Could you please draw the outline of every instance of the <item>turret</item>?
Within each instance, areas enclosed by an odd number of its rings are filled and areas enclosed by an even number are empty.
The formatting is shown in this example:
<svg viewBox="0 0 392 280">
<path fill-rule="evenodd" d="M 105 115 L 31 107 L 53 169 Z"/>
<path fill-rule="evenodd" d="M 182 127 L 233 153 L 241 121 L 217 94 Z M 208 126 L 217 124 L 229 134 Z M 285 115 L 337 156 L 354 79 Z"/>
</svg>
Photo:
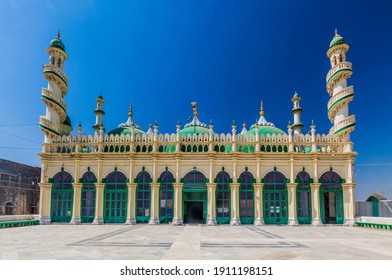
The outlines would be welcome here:
<svg viewBox="0 0 392 280">
<path fill-rule="evenodd" d="M 339 35 L 337 29 L 335 31 L 335 35 L 331 41 L 329 49 L 326 54 L 330 60 L 331 68 L 326 77 L 326 87 L 327 91 L 331 97 L 328 103 L 328 116 L 333 125 L 328 134 L 338 136 L 342 141 L 346 142 L 350 141 L 350 133 L 355 129 L 355 115 L 350 115 L 348 104 L 354 99 L 354 90 L 353 86 L 347 87 L 347 79 L 351 77 L 352 71 L 352 64 L 346 61 L 346 53 L 349 49 L 349 45 L 344 41 L 343 37 Z"/>
<path fill-rule="evenodd" d="M 46 112 L 45 116 L 41 116 L 39 124 L 41 130 L 45 135 L 44 143 L 50 143 L 53 139 L 55 137 L 59 135 L 68 135 L 72 130 L 71 121 L 66 111 L 67 107 L 64 98 L 68 91 L 68 79 L 63 70 L 65 61 L 69 57 L 65 51 L 65 47 L 60 38 L 60 32 L 58 32 L 57 37 L 51 41 L 49 46 L 46 50 L 49 56 L 49 63 L 44 65 L 43 66 L 43 75 L 48 81 L 48 88 L 42 88 L 41 97 L 46 106 Z"/>
<path fill-rule="evenodd" d="M 103 130 L 104 131 L 105 131 L 102 118 L 105 113 L 102 108 L 103 103 L 104 105 L 104 100 L 102 96 L 100 95 L 96 100 L 97 106 L 95 110 L 94 109 L 94 113 L 96 116 L 96 121 L 94 125 L 93 124 L 93 128 L 95 131 L 95 135 L 99 135 L 99 131 L 102 126 Z"/>
<path fill-rule="evenodd" d="M 302 111 L 302 108 L 301 108 L 299 103 L 301 99 L 301 98 L 296 91 L 292 99 L 290 100 L 293 102 L 293 106 L 292 113 L 294 117 L 294 121 L 292 127 L 293 132 L 294 130 L 294 134 L 298 135 L 300 134 L 303 127 L 303 123 L 302 125 L 300 118 L 300 115 Z"/>
</svg>

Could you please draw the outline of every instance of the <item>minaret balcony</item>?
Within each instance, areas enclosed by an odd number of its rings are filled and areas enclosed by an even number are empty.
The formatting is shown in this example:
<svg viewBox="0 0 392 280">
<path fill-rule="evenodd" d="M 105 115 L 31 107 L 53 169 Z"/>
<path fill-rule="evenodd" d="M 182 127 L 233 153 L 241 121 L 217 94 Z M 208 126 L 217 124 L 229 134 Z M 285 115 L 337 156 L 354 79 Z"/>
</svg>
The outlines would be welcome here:
<svg viewBox="0 0 392 280">
<path fill-rule="evenodd" d="M 341 62 L 337 64 L 331 69 L 329 71 L 327 74 L 326 79 L 327 85 L 331 80 L 331 79 L 337 75 L 339 73 L 344 71 L 348 71 L 352 72 L 352 63 L 348 62 Z"/>
<path fill-rule="evenodd" d="M 333 122 L 334 117 L 339 110 L 344 106 L 353 100 L 354 96 L 354 88 L 355 87 L 351 86 L 342 90 L 333 96 L 332 96 L 328 102 L 328 116 L 331 122 L 332 120 Z"/>
<path fill-rule="evenodd" d="M 60 135 L 61 133 L 61 127 L 52 121 L 47 119 L 43 116 L 41 116 L 40 119 L 39 125 L 41 128 L 42 129 L 46 131 L 45 131 L 55 135 Z"/>
<path fill-rule="evenodd" d="M 46 88 L 42 88 L 41 95 L 41 97 L 44 103 L 48 106 L 54 109 L 60 116 L 61 121 L 64 121 L 66 117 L 66 110 L 67 106 L 65 101 L 54 93 L 54 92 Z"/>
<path fill-rule="evenodd" d="M 68 90 L 68 79 L 66 75 L 62 69 L 57 66 L 49 64 L 45 64 L 47 65 L 43 65 L 43 70 L 44 76 L 47 80 L 51 81 L 55 81 L 59 86 L 62 92 L 62 96 L 63 98 L 66 94 Z"/>
<path fill-rule="evenodd" d="M 354 129 L 356 124 L 355 115 L 351 115 L 335 125 L 330 129 L 329 134 L 332 135 L 337 135 L 351 133 Z"/>
</svg>

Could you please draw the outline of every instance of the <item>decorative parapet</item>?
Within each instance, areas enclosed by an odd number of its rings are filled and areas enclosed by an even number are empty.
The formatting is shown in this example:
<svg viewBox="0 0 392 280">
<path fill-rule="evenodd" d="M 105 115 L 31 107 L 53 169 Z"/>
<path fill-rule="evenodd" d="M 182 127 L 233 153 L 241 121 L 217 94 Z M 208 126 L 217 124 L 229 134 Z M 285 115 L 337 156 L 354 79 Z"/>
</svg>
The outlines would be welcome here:
<svg viewBox="0 0 392 280">
<path fill-rule="evenodd" d="M 348 62 L 341 62 L 337 64 L 332 68 L 331 68 L 327 74 L 326 79 L 327 87 L 326 85 L 327 92 L 332 96 L 332 92 L 335 85 L 339 79 L 334 79 L 336 78 L 340 78 L 341 76 L 347 79 L 351 76 L 352 72 L 352 63 Z"/>
<path fill-rule="evenodd" d="M 350 133 L 355 129 L 355 123 L 356 125 L 355 119 L 355 115 L 352 115 L 344 119 L 332 127 L 329 132 L 330 135 L 339 135 L 343 134 Z"/>
<path fill-rule="evenodd" d="M 68 79 L 66 75 L 63 70 L 59 67 L 54 65 L 49 64 L 45 64 L 44 66 L 43 64 L 43 70 L 44 76 L 47 80 L 51 81 L 52 80 L 56 82 L 59 86 L 61 89 L 63 98 L 66 94 L 68 90 Z"/>
<path fill-rule="evenodd" d="M 40 119 L 39 125 L 44 132 L 44 133 L 48 133 L 55 136 L 61 134 L 61 128 L 55 123 L 47 119 L 43 116 L 41 116 Z"/>
<path fill-rule="evenodd" d="M 52 108 L 59 114 L 61 122 L 63 122 L 66 118 L 66 110 L 67 106 L 65 101 L 61 98 L 57 96 L 54 92 L 46 88 L 42 88 L 41 97 L 44 103 L 48 106 Z"/>
<path fill-rule="evenodd" d="M 258 142 L 254 135 L 236 135 L 236 152 L 232 151 L 232 135 L 228 134 L 215 134 L 211 142 L 204 135 L 184 135 L 178 142 L 175 134 L 159 134 L 154 142 L 154 135 L 144 135 L 137 135 L 133 141 L 129 135 L 105 135 L 104 137 L 97 135 L 86 135 L 81 137 L 75 136 L 58 136 L 54 138 L 52 143 L 44 143 L 44 149 L 45 153 L 149 153 L 216 153 L 220 154 L 227 153 L 288 153 L 290 144 L 293 148 L 292 152 L 297 153 L 344 153 L 345 144 L 334 135 L 315 135 L 314 139 L 310 134 L 302 135 L 295 135 L 291 138 L 286 135 L 261 135 Z M 178 144 L 180 150 L 175 150 Z M 210 144 L 214 149 L 209 149 Z M 255 151 L 258 146 L 259 150 Z M 152 148 L 156 145 L 155 149 Z"/>
<path fill-rule="evenodd" d="M 342 107 L 350 102 L 351 102 L 354 97 L 354 88 L 355 87 L 351 86 L 342 90 L 330 98 L 329 102 L 328 103 L 328 116 L 331 122 L 332 122 L 336 114 Z"/>
</svg>

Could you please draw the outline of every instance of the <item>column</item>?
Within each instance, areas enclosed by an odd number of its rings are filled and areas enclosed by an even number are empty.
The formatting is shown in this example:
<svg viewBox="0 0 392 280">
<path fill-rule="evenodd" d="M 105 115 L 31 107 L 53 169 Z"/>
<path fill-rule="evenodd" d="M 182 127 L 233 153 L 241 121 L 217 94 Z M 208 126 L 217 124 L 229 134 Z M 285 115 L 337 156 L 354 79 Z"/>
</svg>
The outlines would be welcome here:
<svg viewBox="0 0 392 280">
<path fill-rule="evenodd" d="M 40 191 L 40 207 L 39 211 L 40 217 L 40 224 L 43 225 L 49 225 L 51 222 L 50 212 L 51 196 L 51 192 L 52 184 L 50 183 L 39 183 Z"/>
<path fill-rule="evenodd" d="M 183 183 L 175 183 L 173 184 L 174 190 L 174 215 L 172 224 L 175 225 L 181 225 L 183 224 L 182 215 L 182 193 Z"/>
<path fill-rule="evenodd" d="M 344 218 L 345 216 L 344 223 L 345 225 L 352 226 L 355 224 L 355 218 L 354 220 L 355 214 L 355 208 L 354 189 L 356 184 L 354 183 L 343 183 L 342 185 L 343 189 L 343 193 L 344 203 L 347 206 L 343 207 L 347 210 L 344 213 Z"/>
<path fill-rule="evenodd" d="M 255 204 L 254 202 L 255 208 L 255 218 L 254 225 L 264 225 L 263 212 L 263 198 L 262 193 L 264 184 L 262 183 L 254 183 L 253 186 L 254 186 L 255 194 Z"/>
<path fill-rule="evenodd" d="M 319 183 L 311 183 L 312 201 L 312 225 L 316 226 L 321 225 L 322 225 L 322 222 L 320 218 L 320 205 L 319 192 L 321 184 Z"/>
<path fill-rule="evenodd" d="M 104 193 L 104 184 L 102 183 L 95 183 L 96 193 L 96 199 L 95 212 L 95 216 L 94 220 L 92 224 L 99 225 L 105 224 L 104 223 L 103 217 L 103 213 Z"/>
<path fill-rule="evenodd" d="M 209 183 L 207 184 L 208 190 L 208 208 L 207 225 L 216 225 L 216 183 Z"/>
<path fill-rule="evenodd" d="M 136 183 L 127 183 L 128 190 L 127 209 L 127 217 L 125 225 L 126 224 L 131 225 L 135 225 L 136 223 L 135 214 L 136 204 Z"/>
<path fill-rule="evenodd" d="M 232 183 L 230 184 L 231 190 L 231 220 L 230 224 L 233 225 L 240 225 L 239 212 L 239 183 Z"/>
<path fill-rule="evenodd" d="M 81 224 L 81 220 L 80 216 L 81 210 L 81 194 L 82 184 L 80 183 L 73 183 L 74 190 L 73 205 L 73 214 L 70 224 Z"/>
<path fill-rule="evenodd" d="M 296 195 L 296 188 L 298 184 L 296 183 L 289 183 L 287 184 L 288 190 L 288 216 L 289 214 L 288 221 L 288 225 L 289 225 L 293 226 L 298 225 L 297 214 Z"/>
<path fill-rule="evenodd" d="M 149 224 L 153 224 L 154 225 L 159 224 L 159 190 L 160 184 L 158 183 L 152 183 L 150 184 L 151 188 L 151 192 L 150 207 L 150 219 Z"/>
</svg>

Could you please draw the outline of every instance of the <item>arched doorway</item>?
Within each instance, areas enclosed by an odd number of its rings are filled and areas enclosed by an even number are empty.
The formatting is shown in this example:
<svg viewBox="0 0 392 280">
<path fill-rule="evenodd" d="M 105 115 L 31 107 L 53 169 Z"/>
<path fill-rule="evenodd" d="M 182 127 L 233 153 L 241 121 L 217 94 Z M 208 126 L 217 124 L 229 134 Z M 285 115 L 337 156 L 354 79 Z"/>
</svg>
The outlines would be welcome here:
<svg viewBox="0 0 392 280">
<path fill-rule="evenodd" d="M 5 205 L 5 215 L 13 215 L 13 209 L 14 207 L 12 202 L 7 202 Z"/>
<path fill-rule="evenodd" d="M 104 223 L 125 223 L 126 219 L 128 190 L 127 185 L 127 177 L 122 173 L 118 171 L 114 171 L 109 174 L 106 178 L 104 196 Z"/>
<path fill-rule="evenodd" d="M 73 208 L 73 184 L 72 186 L 73 178 L 68 172 L 62 171 L 56 174 L 50 181 L 53 183 L 51 197 L 52 195 L 51 214 L 51 222 L 65 222 L 69 223 L 71 221 Z"/>
<path fill-rule="evenodd" d="M 217 175 L 215 179 L 216 187 L 216 220 L 218 224 L 230 224 L 230 207 L 231 203 L 230 186 L 231 179 L 229 174 L 224 171 L 220 171 Z"/>
<path fill-rule="evenodd" d="M 182 180 L 183 186 L 183 219 L 184 223 L 206 223 L 207 205 L 207 193 L 206 178 L 200 171 L 194 170 L 189 172 L 188 172 Z"/>
<path fill-rule="evenodd" d="M 341 177 L 336 173 L 332 171 L 328 171 L 323 174 L 320 179 L 321 186 L 320 187 L 320 201 L 321 219 L 324 224 L 343 224 L 344 217 L 343 208 L 343 194 L 341 185 L 342 181 Z"/>
<path fill-rule="evenodd" d="M 298 224 L 310 224 L 312 220 L 311 205 L 311 199 L 310 184 L 312 180 L 307 172 L 303 171 L 297 174 L 296 180 L 297 186 L 296 194 L 297 214 Z"/>
<path fill-rule="evenodd" d="M 158 180 L 159 183 L 160 181 L 159 203 L 159 217 L 160 223 L 167 223 L 172 222 L 174 211 L 173 206 L 174 208 L 174 198 L 173 187 L 174 177 L 172 173 L 168 171 L 164 171 L 166 172 L 163 172 Z"/>
<path fill-rule="evenodd" d="M 272 171 L 264 176 L 263 198 L 264 216 L 264 220 L 266 224 L 287 224 L 288 220 L 287 205 L 287 187 L 286 185 L 287 181 L 284 175 L 277 171 Z"/>
<path fill-rule="evenodd" d="M 85 173 L 84 174 L 81 181 L 82 181 L 81 199 L 81 219 L 82 223 L 89 223 L 93 222 L 95 215 L 95 207 L 96 191 L 95 184 L 97 180 L 93 172 L 89 171 Z"/>
<path fill-rule="evenodd" d="M 239 192 L 240 220 L 241 224 L 253 224 L 254 220 L 254 189 L 253 184 L 255 180 L 252 174 L 247 171 L 245 171 L 240 174 L 239 181 L 240 185 L 239 188 Z"/>
<path fill-rule="evenodd" d="M 141 171 L 137 176 L 135 180 L 137 184 L 136 189 L 136 222 L 139 223 L 148 223 L 150 218 L 150 197 L 151 189 L 150 185 L 151 181 L 151 177 L 149 173 L 145 171 Z"/>
</svg>

